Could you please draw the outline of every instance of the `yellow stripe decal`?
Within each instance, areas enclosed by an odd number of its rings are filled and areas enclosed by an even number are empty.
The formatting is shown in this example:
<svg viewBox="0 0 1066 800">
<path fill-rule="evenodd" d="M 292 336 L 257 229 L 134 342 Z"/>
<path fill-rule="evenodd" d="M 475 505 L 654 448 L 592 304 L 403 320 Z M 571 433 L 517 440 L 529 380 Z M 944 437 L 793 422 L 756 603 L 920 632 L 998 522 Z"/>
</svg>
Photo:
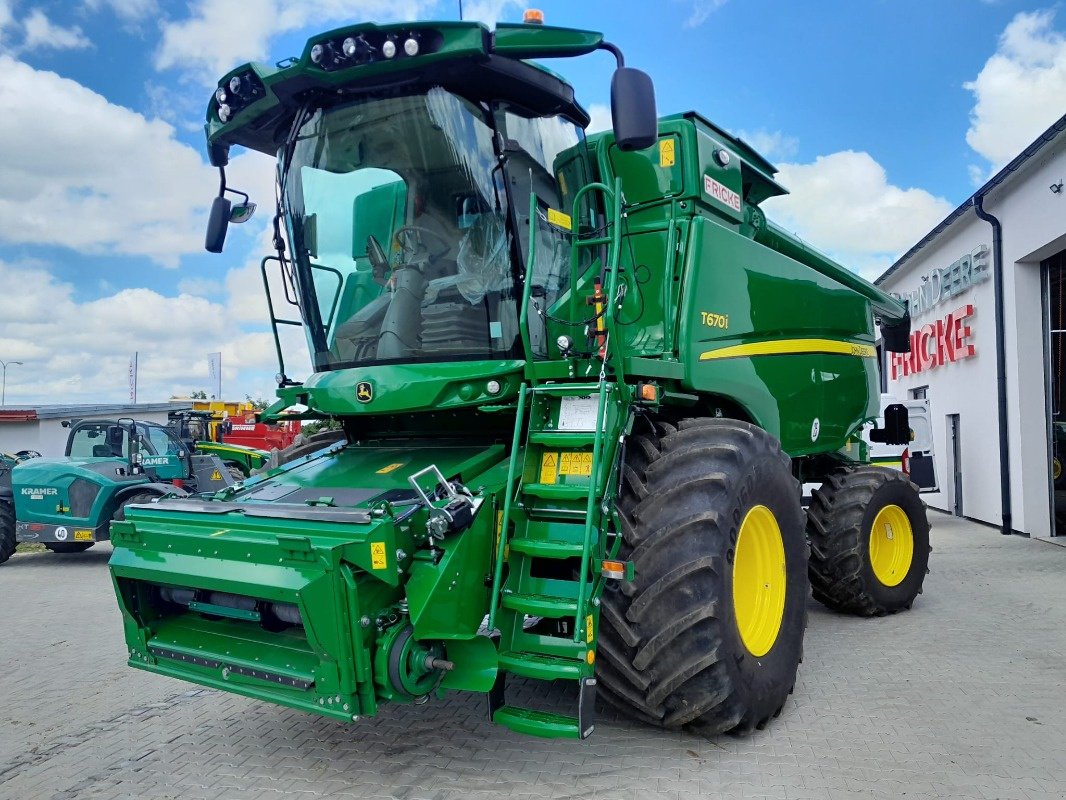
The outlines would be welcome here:
<svg viewBox="0 0 1066 800">
<path fill-rule="evenodd" d="M 868 358 L 876 358 L 876 350 L 874 346 L 829 339 L 786 339 L 784 340 L 758 342 L 732 346 L 705 352 L 700 355 L 700 361 L 746 357 L 761 355 L 802 354 L 823 353 L 848 355 L 857 357 Z"/>
</svg>

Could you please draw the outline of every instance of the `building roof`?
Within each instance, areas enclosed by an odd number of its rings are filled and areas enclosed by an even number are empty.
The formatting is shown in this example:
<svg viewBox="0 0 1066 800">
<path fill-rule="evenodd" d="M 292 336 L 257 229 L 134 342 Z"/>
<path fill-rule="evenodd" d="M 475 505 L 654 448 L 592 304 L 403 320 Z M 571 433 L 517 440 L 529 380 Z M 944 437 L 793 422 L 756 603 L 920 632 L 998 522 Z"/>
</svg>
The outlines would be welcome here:
<svg viewBox="0 0 1066 800">
<path fill-rule="evenodd" d="M 85 417 L 114 417 L 123 416 L 136 418 L 146 413 L 165 412 L 190 408 L 189 402 L 162 402 L 158 403 L 118 404 L 84 404 L 17 406 L 0 407 L 0 423 L 21 423 L 52 419 L 59 419 Z"/>
<path fill-rule="evenodd" d="M 972 208 L 978 196 L 984 196 L 1008 179 L 1049 143 L 1055 140 L 1066 128 L 1066 114 L 1054 123 L 1031 144 L 980 188 L 904 254 L 884 273 L 874 281 L 875 285 L 879 285 L 900 268 L 917 253 Z"/>
</svg>

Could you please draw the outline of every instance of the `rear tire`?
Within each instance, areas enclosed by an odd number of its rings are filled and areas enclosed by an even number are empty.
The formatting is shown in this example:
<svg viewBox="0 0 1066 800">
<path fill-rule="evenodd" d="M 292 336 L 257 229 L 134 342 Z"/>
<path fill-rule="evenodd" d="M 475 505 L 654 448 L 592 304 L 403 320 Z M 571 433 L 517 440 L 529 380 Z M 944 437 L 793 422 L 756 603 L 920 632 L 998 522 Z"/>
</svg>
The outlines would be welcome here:
<svg viewBox="0 0 1066 800">
<path fill-rule="evenodd" d="M 50 551 L 57 554 L 74 554 L 83 552 L 93 546 L 96 542 L 48 542 L 42 544 Z"/>
<path fill-rule="evenodd" d="M 15 517 L 12 505 L 6 500 L 0 500 L 0 564 L 6 562 L 15 552 L 17 545 L 15 525 Z"/>
<path fill-rule="evenodd" d="M 922 590 L 930 553 L 929 528 L 925 507 L 916 487 L 901 472 L 878 467 L 862 467 L 830 475 L 821 487 L 813 491 L 808 514 L 808 535 L 811 547 L 809 569 L 814 598 L 831 609 L 863 616 L 882 616 L 910 608 L 915 598 Z"/>
<path fill-rule="evenodd" d="M 740 421 L 718 418 L 683 421 L 678 427 L 657 422 L 653 432 L 628 437 L 623 486 L 618 502 L 623 534 L 620 558 L 634 562 L 635 580 L 604 591 L 597 665 L 603 699 L 623 712 L 657 726 L 672 728 L 690 725 L 707 734 L 749 732 L 778 714 L 792 689 L 802 653 L 808 585 L 800 489 L 779 443 L 763 429 Z M 772 566 L 766 588 L 773 582 L 779 605 L 761 634 L 751 635 L 752 604 L 744 602 L 744 588 L 761 591 L 761 583 L 748 581 L 738 564 L 751 561 L 737 545 L 741 536 L 757 544 L 758 530 L 749 538 L 748 520 L 753 512 L 769 524 L 778 557 L 765 562 Z"/>
</svg>

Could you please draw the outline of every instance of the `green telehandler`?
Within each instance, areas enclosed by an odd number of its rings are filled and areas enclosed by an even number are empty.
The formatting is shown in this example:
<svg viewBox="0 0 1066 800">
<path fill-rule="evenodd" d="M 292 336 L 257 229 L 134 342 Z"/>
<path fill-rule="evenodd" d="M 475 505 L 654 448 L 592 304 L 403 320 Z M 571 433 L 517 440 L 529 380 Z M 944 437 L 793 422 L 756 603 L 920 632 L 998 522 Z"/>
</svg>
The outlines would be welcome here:
<svg viewBox="0 0 1066 800">
<path fill-rule="evenodd" d="M 0 458 L 0 565 L 12 555 L 18 542 L 36 542 L 56 553 L 79 553 L 108 538 L 112 521 L 123 519 L 128 505 L 147 502 L 159 497 L 220 490 L 239 480 L 216 454 L 198 452 L 171 427 L 127 418 L 109 421 L 81 420 L 63 424 L 69 428 L 64 458 L 23 457 L 13 461 Z"/>
<path fill-rule="evenodd" d="M 305 418 L 339 419 L 344 435 L 210 497 L 169 499 L 133 507 L 112 528 L 112 570 L 131 666 L 350 722 L 373 716 L 385 702 L 420 703 L 454 690 L 482 693 L 492 722 L 536 736 L 586 738 L 593 730 L 597 698 L 650 725 L 744 734 L 781 712 L 800 664 L 809 593 L 835 609 L 873 617 L 908 609 L 923 586 L 929 550 L 925 508 L 903 474 L 870 467 L 861 429 L 879 414 L 875 325 L 890 352 L 908 348 L 907 307 L 768 222 L 759 203 L 784 192 L 766 159 L 694 111 L 656 119 L 653 83 L 599 33 L 538 25 L 417 22 L 391 25 L 355 24 L 311 37 L 300 56 L 271 65 L 248 63 L 222 77 L 208 104 L 208 155 L 221 176 L 208 227 L 207 250 L 221 253 L 227 225 L 253 211 L 247 196 L 227 186 L 225 168 L 233 145 L 278 157 L 275 253 L 262 262 L 272 326 L 302 326 L 314 370 L 302 383 L 287 377 L 280 342 L 278 399 L 263 419 L 302 404 Z M 567 83 L 537 59 L 584 56 L 601 50 L 613 55 L 612 132 L 584 136 L 589 117 Z M 573 708 L 527 707 L 516 701 L 513 679 L 573 682 Z M 893 407 L 872 440 L 903 444 L 910 437 L 905 408 Z M 805 511 L 799 485 L 820 483 Z"/>
</svg>

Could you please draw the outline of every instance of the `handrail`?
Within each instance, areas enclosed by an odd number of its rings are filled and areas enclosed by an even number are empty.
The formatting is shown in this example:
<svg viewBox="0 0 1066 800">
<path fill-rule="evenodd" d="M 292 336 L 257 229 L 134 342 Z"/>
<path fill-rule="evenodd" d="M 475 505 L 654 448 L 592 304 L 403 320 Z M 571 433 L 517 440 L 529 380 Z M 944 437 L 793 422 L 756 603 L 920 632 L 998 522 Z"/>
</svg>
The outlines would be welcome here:
<svg viewBox="0 0 1066 800">
<path fill-rule="evenodd" d="M 582 565 L 580 573 L 574 630 L 574 642 L 581 642 L 582 631 L 581 621 L 585 615 L 586 595 L 589 581 L 588 577 L 594 514 L 598 500 L 600 479 L 602 470 L 602 453 L 603 427 L 605 420 L 608 391 L 607 383 L 600 381 L 596 422 L 596 430 L 593 442 L 592 467 L 590 478 L 582 545 Z"/>
<path fill-rule="evenodd" d="M 260 267 L 268 308 L 278 361 L 280 375 L 286 374 L 278 330 L 278 324 L 287 324 L 302 327 L 303 321 L 286 320 L 278 318 L 275 312 L 266 269 L 267 262 L 277 261 L 280 269 L 284 269 L 280 259 L 277 255 L 265 256 L 261 261 Z"/>
<path fill-rule="evenodd" d="M 533 273 L 535 266 L 535 254 L 536 232 L 535 227 L 536 205 L 536 194 L 531 187 L 529 204 L 530 203 L 528 248 L 523 287 L 519 321 L 519 328 L 523 346 L 523 350 L 527 364 L 527 376 L 528 374 L 528 365 L 532 360 L 531 346 L 528 328 L 528 311 L 533 281 Z"/>
<path fill-rule="evenodd" d="M 502 589 L 502 573 L 509 529 L 509 523 L 512 501 L 515 494 L 514 482 L 527 392 L 524 382 L 520 387 L 507 479 L 505 490 L 503 514 L 500 523 L 501 527 L 496 554 L 496 560 L 493 577 L 493 587 L 490 605 L 488 627 L 491 632 L 495 627 L 495 621 Z"/>
</svg>

